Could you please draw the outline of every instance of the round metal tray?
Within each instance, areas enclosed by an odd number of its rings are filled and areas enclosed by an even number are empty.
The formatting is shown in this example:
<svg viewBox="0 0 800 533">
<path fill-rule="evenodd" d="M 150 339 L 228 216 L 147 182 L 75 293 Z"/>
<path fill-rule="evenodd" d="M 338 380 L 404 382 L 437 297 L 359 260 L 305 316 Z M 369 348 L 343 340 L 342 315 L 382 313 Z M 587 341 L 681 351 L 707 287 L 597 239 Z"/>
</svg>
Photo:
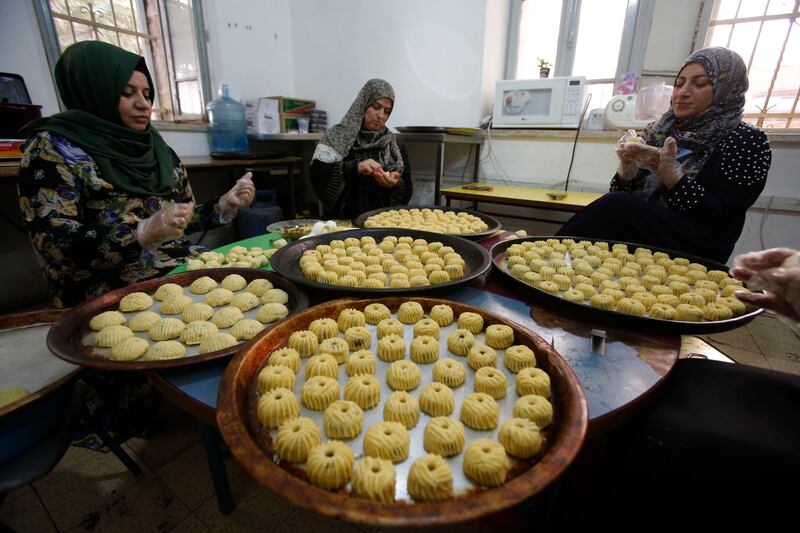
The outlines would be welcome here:
<svg viewBox="0 0 800 533">
<path fill-rule="evenodd" d="M 298 284 L 317 290 L 328 292 L 356 295 L 361 294 L 376 294 L 387 295 L 416 294 L 450 289 L 462 285 L 483 274 L 492 266 L 489 253 L 477 243 L 453 236 L 407 229 L 393 228 L 384 228 L 380 229 L 361 229 L 351 230 L 344 234 L 331 233 L 314 237 L 308 237 L 280 248 L 271 258 L 271 266 L 277 273 Z M 299 265 L 299 260 L 304 252 L 322 244 L 326 244 L 333 240 L 340 240 L 351 237 L 358 238 L 370 235 L 378 241 L 389 235 L 421 238 L 431 242 L 442 242 L 445 246 L 450 246 L 465 260 L 465 270 L 462 278 L 444 283 L 420 287 L 375 289 L 362 287 L 344 287 L 322 283 L 305 278 Z"/>
<path fill-rule="evenodd" d="M 253 339 L 226 349 L 209 353 L 161 361 L 112 361 L 98 354 L 91 345 L 84 344 L 86 338 L 94 333 L 88 327 L 90 319 L 101 312 L 118 309 L 119 301 L 128 294 L 139 291 L 151 294 L 160 285 L 166 283 L 174 283 L 185 287 L 190 285 L 194 280 L 203 276 L 209 276 L 219 282 L 230 274 L 238 274 L 244 277 L 248 282 L 255 279 L 267 279 L 277 288 L 282 289 L 288 293 L 290 315 L 308 307 L 308 296 L 292 283 L 273 273 L 257 269 L 233 268 L 188 271 L 164 277 L 147 280 L 109 292 L 69 310 L 51 327 L 47 337 L 47 345 L 51 352 L 62 359 L 80 365 L 109 370 L 157 370 L 194 364 L 214 359 L 230 356 L 271 329 L 276 324 L 269 324 Z M 249 318 L 251 311 L 244 315 Z"/>
<path fill-rule="evenodd" d="M 574 373 L 564 359 L 539 336 L 500 316 L 469 305 L 441 299 L 414 297 L 394 297 L 379 299 L 342 299 L 318 305 L 287 319 L 236 356 L 227 367 L 220 386 L 217 420 L 222 435 L 236 459 L 260 483 L 296 504 L 330 516 L 380 526 L 416 526 L 442 524 L 464 521 L 505 509 L 536 494 L 557 478 L 576 457 L 586 433 L 588 414 L 586 399 Z M 451 306 L 455 315 L 468 311 L 482 315 L 486 325 L 506 324 L 514 330 L 514 343 L 527 345 L 536 353 L 537 365 L 550 375 L 554 413 L 553 423 L 543 430 L 544 443 L 541 451 L 531 459 L 515 461 L 508 480 L 499 487 L 483 490 L 471 483 L 465 485 L 462 467 L 463 453 L 448 459 L 456 487 L 461 489 L 451 500 L 435 503 L 412 503 L 407 497 L 405 482 L 408 470 L 414 459 L 427 453 L 422 446 L 422 435 L 429 416 L 421 412 L 419 422 L 410 432 L 411 446 L 409 457 L 394 465 L 397 472 L 396 502 L 382 503 L 351 497 L 346 489 L 334 492 L 323 490 L 309 483 L 304 469 L 299 466 L 276 461 L 271 431 L 265 431 L 258 421 L 256 379 L 273 350 L 285 346 L 292 332 L 306 329 L 313 320 L 324 317 L 336 318 L 346 307 L 362 310 L 370 303 L 383 303 L 395 314 L 401 303 L 412 300 L 420 303 L 426 312 L 439 303 Z M 360 435 L 348 443 L 357 457 L 361 457 L 361 445 L 366 427 L 382 419 L 382 406 L 389 394 L 385 381 L 385 371 L 390 365 L 379 360 L 376 375 L 383 385 L 380 405 L 364 412 L 364 426 Z M 505 398 L 498 400 L 503 419 L 507 419 L 518 396 L 513 389 L 513 378 L 509 378 L 509 391 Z M 451 417 L 456 418 L 462 398 L 473 391 L 471 377 L 474 372 L 467 368 L 467 382 L 453 390 L 458 404 Z M 431 365 L 419 364 L 423 377 L 422 384 L 410 393 L 417 396 L 423 386 L 431 381 Z M 468 442 L 480 437 L 496 439 L 496 430 L 479 432 L 465 428 Z M 301 407 L 302 413 L 321 425 L 322 412 L 312 413 Z M 413 335 L 413 327 L 407 326 L 404 333 L 408 345 Z M 340 386 L 348 379 L 341 369 L 339 374 Z M 498 353 L 497 367 L 503 369 L 501 349 Z M 373 333 L 373 350 L 376 342 L 375 326 L 367 326 Z M 299 378 L 294 390 L 299 392 L 303 380 Z M 441 357 L 449 352 L 440 349 Z"/>
<path fill-rule="evenodd" d="M 459 208 L 430 205 L 412 205 L 408 206 L 389 207 L 377 209 L 363 213 L 353 220 L 353 224 L 363 228 L 366 221 L 369 217 L 389 210 L 410 209 L 438 209 L 447 212 L 454 212 L 458 213 L 463 212 L 477 217 L 487 224 L 488 228 L 486 231 L 475 233 L 451 234 L 438 234 L 441 235 L 449 235 L 471 240 L 481 240 L 492 235 L 501 228 L 501 223 L 496 219 L 490 216 L 477 211 Z M 375 229 L 385 229 L 383 228 L 372 228 Z"/>
<path fill-rule="evenodd" d="M 672 334 L 701 334 L 719 332 L 737 328 L 751 321 L 764 310 L 749 307 L 746 314 L 726 320 L 697 322 L 659 319 L 650 317 L 633 315 L 595 308 L 585 304 L 573 302 L 543 291 L 512 276 L 505 268 L 505 250 L 513 244 L 528 241 L 545 240 L 554 236 L 529 236 L 522 238 L 507 239 L 496 244 L 490 250 L 492 261 L 497 273 L 503 278 L 544 306 L 583 320 L 603 322 L 622 328 Z M 728 272 L 728 267 L 722 263 L 677 251 L 622 241 L 604 240 L 611 245 L 619 243 L 634 247 L 645 247 L 655 252 L 660 251 L 668 254 L 672 257 L 682 257 L 712 269 Z M 585 240 L 579 237 L 559 236 L 559 239 Z"/>
</svg>

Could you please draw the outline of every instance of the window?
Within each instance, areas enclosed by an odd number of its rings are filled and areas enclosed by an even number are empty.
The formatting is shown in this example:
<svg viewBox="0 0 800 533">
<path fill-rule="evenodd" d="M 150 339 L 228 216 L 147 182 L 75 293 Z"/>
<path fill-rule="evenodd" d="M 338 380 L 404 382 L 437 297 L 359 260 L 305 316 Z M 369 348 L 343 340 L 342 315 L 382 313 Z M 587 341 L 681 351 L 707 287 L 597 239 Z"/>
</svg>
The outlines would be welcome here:
<svg viewBox="0 0 800 533">
<path fill-rule="evenodd" d="M 52 68 L 63 49 L 77 41 L 96 40 L 110 43 L 145 57 L 155 85 L 154 118 L 162 120 L 189 120 L 202 118 L 209 91 L 207 58 L 202 40 L 197 38 L 198 28 L 202 28 L 202 10 L 198 0 L 37 0 L 36 5 L 47 45 L 48 59 Z"/>
<path fill-rule="evenodd" d="M 510 52 L 506 76 L 518 79 L 539 78 L 538 58 L 554 64 L 554 76 L 582 75 L 587 78 L 587 92 L 592 94 L 592 107 L 603 107 L 611 97 L 616 80 L 626 72 L 641 72 L 644 61 L 644 47 L 633 44 L 646 41 L 654 8 L 654 0 L 564 0 L 560 2 L 549 0 L 515 0 L 512 15 L 518 19 L 518 29 L 515 35 L 513 22 L 509 45 Z"/>
<path fill-rule="evenodd" d="M 741 55 L 748 67 L 749 89 L 746 95 L 744 119 L 757 126 L 765 128 L 800 128 L 800 109 L 797 104 L 800 91 L 800 29 L 797 18 L 800 0 L 715 0 L 705 41 L 705 46 L 724 46 L 732 49 Z"/>
</svg>

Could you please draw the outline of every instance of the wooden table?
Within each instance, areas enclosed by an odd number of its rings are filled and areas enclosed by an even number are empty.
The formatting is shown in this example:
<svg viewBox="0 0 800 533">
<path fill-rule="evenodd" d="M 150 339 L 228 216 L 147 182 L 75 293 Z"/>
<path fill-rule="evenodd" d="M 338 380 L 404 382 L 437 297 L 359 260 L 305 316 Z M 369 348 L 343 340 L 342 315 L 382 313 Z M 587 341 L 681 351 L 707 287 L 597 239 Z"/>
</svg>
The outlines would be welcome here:
<svg viewBox="0 0 800 533">
<path fill-rule="evenodd" d="M 578 212 L 603 195 L 599 193 L 571 191 L 567 191 L 566 196 L 561 199 L 551 199 L 547 193 L 558 193 L 563 191 L 522 186 L 498 185 L 487 185 L 492 187 L 492 191 L 485 191 L 465 189 L 463 185 L 441 190 L 441 194 L 446 200 L 446 205 L 449 206 L 452 199 L 486 203 L 510 205 L 546 209 L 555 211 Z M 472 183 L 465 186 L 488 186 L 484 183 Z"/>
</svg>

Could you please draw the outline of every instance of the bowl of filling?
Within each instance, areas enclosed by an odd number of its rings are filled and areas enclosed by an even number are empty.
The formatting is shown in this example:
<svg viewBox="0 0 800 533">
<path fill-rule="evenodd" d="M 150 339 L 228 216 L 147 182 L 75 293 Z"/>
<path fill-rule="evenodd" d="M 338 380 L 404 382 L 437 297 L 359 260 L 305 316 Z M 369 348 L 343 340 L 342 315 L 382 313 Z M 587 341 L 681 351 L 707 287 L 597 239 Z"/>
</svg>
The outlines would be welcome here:
<svg viewBox="0 0 800 533">
<path fill-rule="evenodd" d="M 313 228 L 314 224 L 321 221 L 314 219 L 297 219 L 295 220 L 288 220 L 272 223 L 266 227 L 266 231 L 271 233 L 275 232 L 280 233 L 282 237 L 288 240 L 296 240 L 301 238 L 310 234 Z"/>
</svg>

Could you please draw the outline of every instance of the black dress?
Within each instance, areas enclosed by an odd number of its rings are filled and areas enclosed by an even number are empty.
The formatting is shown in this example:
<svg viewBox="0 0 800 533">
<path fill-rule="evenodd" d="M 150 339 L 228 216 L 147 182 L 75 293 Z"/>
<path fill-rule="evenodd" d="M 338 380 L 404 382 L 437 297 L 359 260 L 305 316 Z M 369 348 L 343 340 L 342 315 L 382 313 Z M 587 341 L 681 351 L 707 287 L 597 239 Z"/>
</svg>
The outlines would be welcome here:
<svg viewBox="0 0 800 533">
<path fill-rule="evenodd" d="M 313 161 L 310 168 L 312 185 L 323 206 L 323 217 L 327 219 L 352 219 L 364 212 L 384 207 L 407 205 L 412 195 L 412 185 L 410 165 L 406 149 L 403 145 L 399 146 L 404 165 L 404 169 L 398 184 L 389 190 L 376 184 L 371 176 L 363 176 L 358 173 L 358 162 L 371 158 L 379 161 L 378 151 L 351 151 L 341 162 L 325 163 L 318 160 Z"/>
<path fill-rule="evenodd" d="M 764 187 L 771 161 L 771 153 L 766 135 L 760 130 L 743 122 L 722 140 L 694 180 L 682 179 L 671 190 L 661 187 L 647 197 L 643 194 L 648 171 L 643 170 L 631 182 L 623 183 L 617 175 L 612 179 L 610 192 L 594 202 L 573 217 L 558 231 L 558 235 L 623 241 L 663 248 L 711 259 L 724 263 L 730 255 L 742 231 L 747 210 L 756 200 Z"/>
</svg>

